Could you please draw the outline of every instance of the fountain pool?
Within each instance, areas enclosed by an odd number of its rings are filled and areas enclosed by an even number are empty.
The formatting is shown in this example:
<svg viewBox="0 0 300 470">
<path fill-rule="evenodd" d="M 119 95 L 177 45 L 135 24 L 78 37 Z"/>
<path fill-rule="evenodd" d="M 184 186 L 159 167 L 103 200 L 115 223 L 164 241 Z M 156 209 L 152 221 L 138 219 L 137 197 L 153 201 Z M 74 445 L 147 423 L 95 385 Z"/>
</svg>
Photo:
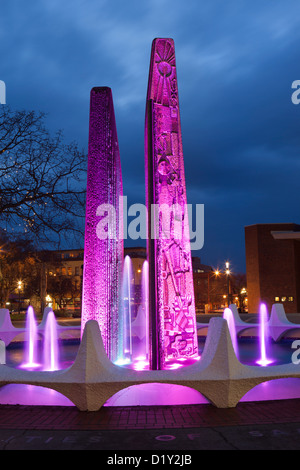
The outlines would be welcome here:
<svg viewBox="0 0 300 470">
<path fill-rule="evenodd" d="M 201 393 L 184 386 L 155 383 L 151 384 L 135 385 L 120 391 L 109 399 L 104 406 L 130 406 L 173 405 L 209 404 L 209 402 Z M 46 388 L 29 385 L 10 384 L 0 388 L 0 404 L 38 405 L 55 406 L 74 406 L 74 404 L 65 397 L 57 392 Z M 300 379 L 278 379 L 257 386 L 246 394 L 241 401 L 253 401 L 300 398 Z M 237 337 L 236 345 L 238 352 L 239 361 L 245 364 L 260 367 L 257 362 L 261 355 L 261 344 L 256 336 Z M 292 344 L 295 338 L 284 338 L 280 342 L 270 341 L 268 349 L 274 361 L 268 366 L 290 363 L 293 352 Z M 59 353 L 59 368 L 64 369 L 71 366 L 76 356 L 80 342 L 80 339 L 58 339 Z M 27 360 L 27 350 L 21 340 L 10 344 L 7 348 L 7 365 L 14 367 L 21 367 Z M 45 350 L 44 339 L 37 340 L 35 354 L 36 362 L 41 370 L 50 369 L 44 365 Z M 123 367 L 142 368 L 148 368 L 148 363 L 137 356 L 135 363 L 128 363 Z M 206 339 L 205 335 L 198 336 L 199 356 L 200 358 L 204 347 Z M 168 367 L 176 372 L 176 368 L 188 365 L 187 361 L 180 363 L 174 361 L 169 363 Z M 135 335 L 132 339 L 133 350 L 138 339 Z"/>
</svg>

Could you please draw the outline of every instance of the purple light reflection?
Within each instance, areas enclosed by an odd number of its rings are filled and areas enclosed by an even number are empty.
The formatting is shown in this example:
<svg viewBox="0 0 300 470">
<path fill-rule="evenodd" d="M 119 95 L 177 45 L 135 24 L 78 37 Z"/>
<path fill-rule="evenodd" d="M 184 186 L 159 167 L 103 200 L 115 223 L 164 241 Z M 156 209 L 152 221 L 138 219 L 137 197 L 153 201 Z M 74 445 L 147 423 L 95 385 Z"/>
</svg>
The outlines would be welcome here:
<svg viewBox="0 0 300 470">
<path fill-rule="evenodd" d="M 209 404 L 209 401 L 200 393 L 193 389 L 183 386 L 167 384 L 151 383 L 148 384 L 134 385 L 118 392 L 106 402 L 104 406 L 150 406 L 179 405 L 202 404 Z"/>
<path fill-rule="evenodd" d="M 150 406 L 208 404 L 210 403 L 202 394 L 188 387 L 174 385 L 154 383 L 150 384 L 134 385 L 119 392 L 110 398 L 103 406 Z M 12 384 L 1 387 L 0 392 L 0 404 L 16 405 L 67 406 L 75 406 L 70 400 L 53 390 L 37 386 L 17 384 Z M 245 402 L 275 400 L 282 400 L 300 398 L 300 379 L 277 379 L 269 382 L 265 382 L 255 387 L 247 393 L 240 401 Z"/>
<path fill-rule="evenodd" d="M 74 404 L 67 398 L 58 392 L 54 390 L 45 387 L 21 384 L 10 384 L 4 386 L 0 388 L 0 404 L 14 405 L 43 406 L 74 406 Z"/>
<path fill-rule="evenodd" d="M 285 378 L 283 379 L 277 379 L 261 383 L 263 384 L 258 385 L 244 395 L 244 397 L 239 401 L 244 402 L 260 401 L 277 400 L 282 400 L 300 398 L 300 379 L 290 378 Z"/>
</svg>

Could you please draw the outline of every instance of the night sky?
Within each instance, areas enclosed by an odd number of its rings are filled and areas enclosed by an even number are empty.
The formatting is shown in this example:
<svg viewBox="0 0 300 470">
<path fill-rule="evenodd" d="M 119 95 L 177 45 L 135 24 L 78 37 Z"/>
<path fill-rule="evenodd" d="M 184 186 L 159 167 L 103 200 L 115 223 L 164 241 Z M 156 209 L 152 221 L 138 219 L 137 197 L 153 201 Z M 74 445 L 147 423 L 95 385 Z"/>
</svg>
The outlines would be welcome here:
<svg viewBox="0 0 300 470">
<path fill-rule="evenodd" d="M 112 87 L 123 174 L 124 192 L 130 203 L 144 202 L 144 130 L 145 102 L 152 40 L 156 37 L 173 37 L 175 44 L 188 203 L 205 205 L 205 242 L 203 250 L 192 253 L 201 257 L 203 263 L 222 268 L 228 258 L 234 272 L 245 272 L 244 226 L 260 223 L 300 222 L 299 186 L 300 168 L 300 106 L 292 103 L 292 82 L 300 79 L 300 1 L 256 0 L 186 0 L 91 0 L 87 1 L 29 0 L 11 0 L 0 4 L 0 79 L 5 81 L 7 89 L 7 104 L 14 109 L 40 110 L 47 113 L 47 124 L 51 131 L 63 129 L 67 141 L 76 140 L 87 153 L 90 88 L 97 86 Z"/>
</svg>

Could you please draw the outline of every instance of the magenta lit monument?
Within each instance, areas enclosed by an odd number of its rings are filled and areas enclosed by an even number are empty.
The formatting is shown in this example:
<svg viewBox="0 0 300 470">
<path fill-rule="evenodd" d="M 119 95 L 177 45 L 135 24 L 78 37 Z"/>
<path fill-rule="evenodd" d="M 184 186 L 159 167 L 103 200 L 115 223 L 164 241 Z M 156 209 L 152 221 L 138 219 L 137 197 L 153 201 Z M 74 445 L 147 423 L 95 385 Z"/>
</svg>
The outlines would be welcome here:
<svg viewBox="0 0 300 470">
<path fill-rule="evenodd" d="M 145 141 L 146 190 L 146 201 L 148 209 L 148 229 L 149 287 L 150 341 L 151 347 L 151 369 L 164 369 L 165 360 L 190 357 L 198 354 L 193 278 L 186 196 L 186 191 L 177 81 L 174 43 L 172 39 L 160 38 L 153 41 L 152 46 L 146 108 Z"/>
<path fill-rule="evenodd" d="M 123 192 L 120 159 L 115 119 L 111 88 L 105 87 L 96 87 L 91 90 L 87 182 L 85 236 L 81 325 L 82 333 L 88 320 L 94 320 L 98 322 L 106 352 L 109 358 L 113 360 L 118 356 L 120 345 L 119 330 L 119 305 L 122 274 L 123 252 L 123 227 L 120 226 L 122 218 L 122 207 L 120 203 Z"/>
</svg>

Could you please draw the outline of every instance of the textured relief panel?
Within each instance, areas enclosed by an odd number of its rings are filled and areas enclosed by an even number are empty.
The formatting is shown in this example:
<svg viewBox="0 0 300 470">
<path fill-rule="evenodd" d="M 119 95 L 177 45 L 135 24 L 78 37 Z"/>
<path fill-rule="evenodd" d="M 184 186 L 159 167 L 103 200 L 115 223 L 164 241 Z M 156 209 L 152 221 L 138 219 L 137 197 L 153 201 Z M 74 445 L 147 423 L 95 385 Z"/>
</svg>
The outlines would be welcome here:
<svg viewBox="0 0 300 470">
<path fill-rule="evenodd" d="M 179 109 L 177 79 L 174 43 L 172 39 L 154 39 L 152 47 L 147 98 L 146 128 L 145 136 L 147 205 L 158 205 L 159 209 L 156 226 L 153 215 L 150 221 L 155 240 L 149 242 L 150 256 L 150 276 L 156 284 L 156 318 L 152 318 L 152 333 L 154 328 L 159 338 L 158 342 L 160 367 L 167 358 L 191 356 L 197 354 L 197 338 L 192 265 L 189 234 L 184 166 Z M 153 223 L 156 227 L 156 233 L 153 232 Z"/>
<path fill-rule="evenodd" d="M 119 214 L 123 209 L 118 205 L 123 192 L 120 159 L 111 88 L 99 87 L 91 90 L 88 159 L 85 236 L 82 305 L 82 332 L 88 320 L 96 320 L 99 325 L 103 339 L 105 349 L 111 360 L 115 359 L 118 353 L 119 343 L 118 330 L 119 297 L 123 257 L 123 237 L 118 235 L 124 230 L 120 225 L 120 219 Z M 108 204 L 116 210 L 112 213 L 108 214 L 104 207 Z M 106 223 L 107 237 L 102 236 L 106 220 L 111 223 Z M 104 221 L 101 227 L 99 226 L 100 220 Z M 108 215 L 112 216 L 109 220 Z"/>
</svg>

